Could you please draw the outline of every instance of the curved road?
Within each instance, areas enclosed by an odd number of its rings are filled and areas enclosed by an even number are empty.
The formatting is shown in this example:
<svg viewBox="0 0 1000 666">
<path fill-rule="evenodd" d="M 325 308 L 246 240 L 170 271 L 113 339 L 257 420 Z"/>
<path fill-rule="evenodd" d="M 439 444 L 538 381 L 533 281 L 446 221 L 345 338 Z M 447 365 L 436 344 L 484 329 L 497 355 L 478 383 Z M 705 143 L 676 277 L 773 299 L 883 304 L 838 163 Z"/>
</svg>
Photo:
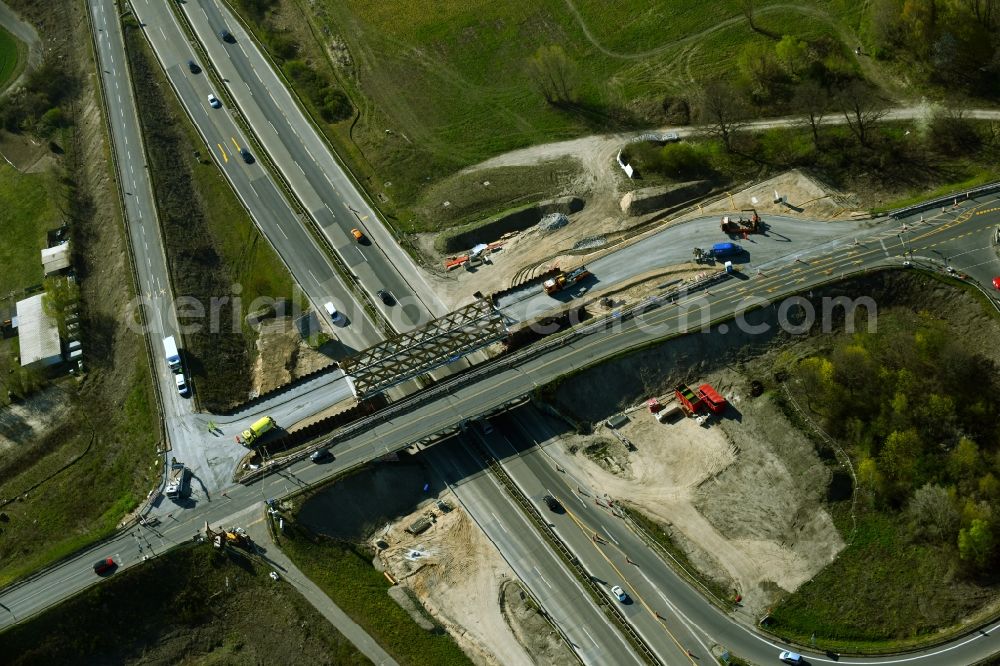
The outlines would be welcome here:
<svg viewBox="0 0 1000 666">
<path fill-rule="evenodd" d="M 927 270 L 942 270 L 947 264 L 982 282 L 1000 271 L 992 241 L 993 229 L 1000 220 L 999 198 L 992 194 L 922 221 L 910 220 L 905 230 L 893 221 L 882 222 L 858 238 L 858 245 L 845 239 L 775 261 L 767 273 L 743 280 L 733 279 L 681 299 L 677 305 L 663 305 L 627 321 L 615 320 L 610 325 L 596 324 L 562 340 L 557 348 L 541 352 L 531 350 L 478 368 L 387 409 L 364 430 L 333 441 L 337 461 L 326 467 L 299 462 L 250 486 L 231 488 L 224 496 L 214 495 L 190 509 L 172 511 L 161 519 L 163 528 L 152 538 L 139 526 L 73 559 L 65 561 L 0 594 L 7 616 L 0 615 L 2 625 L 57 601 L 95 581 L 89 564 L 97 555 L 118 554 L 124 567 L 142 561 L 135 543 L 145 541 L 145 552 L 159 552 L 171 543 L 189 539 L 207 519 L 213 524 L 236 522 L 260 510 L 260 501 L 327 478 L 342 470 L 450 428 L 457 423 L 501 407 L 538 386 L 569 371 L 660 337 L 691 329 L 687 320 L 701 320 L 697 313 L 707 311 L 711 319 L 737 313 L 762 300 L 773 301 L 803 291 L 821 283 L 863 270 L 902 265 L 903 253 L 912 250 L 915 264 Z M 686 586 L 652 580 L 693 633 L 728 647 L 735 653 L 760 663 L 774 660 L 776 647 L 717 610 Z M 993 625 L 940 647 L 899 658 L 839 660 L 843 663 L 863 664 L 913 662 L 928 664 L 972 663 L 996 650 L 987 638 L 997 627 Z M 827 663 L 824 655 L 810 655 L 810 663 Z"/>
</svg>

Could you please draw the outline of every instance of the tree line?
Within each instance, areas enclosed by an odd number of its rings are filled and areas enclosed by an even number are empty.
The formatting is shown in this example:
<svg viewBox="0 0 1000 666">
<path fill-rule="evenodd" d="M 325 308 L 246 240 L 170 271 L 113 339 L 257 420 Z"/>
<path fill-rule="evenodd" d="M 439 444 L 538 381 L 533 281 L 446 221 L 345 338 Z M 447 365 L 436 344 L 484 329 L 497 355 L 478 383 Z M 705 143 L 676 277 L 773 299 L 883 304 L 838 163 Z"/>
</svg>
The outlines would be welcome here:
<svg viewBox="0 0 1000 666">
<path fill-rule="evenodd" d="M 862 333 L 840 339 L 827 354 L 810 356 L 797 364 L 794 373 L 797 389 L 829 434 L 846 444 L 857 465 L 858 491 L 872 509 L 888 512 L 907 523 L 911 537 L 950 547 L 971 574 L 988 572 L 996 557 L 1000 518 L 995 508 L 1000 496 L 1000 408 L 995 398 L 1000 385 L 995 362 L 973 352 L 948 324 L 923 313 L 913 321 L 881 316 L 878 333 Z"/>
</svg>

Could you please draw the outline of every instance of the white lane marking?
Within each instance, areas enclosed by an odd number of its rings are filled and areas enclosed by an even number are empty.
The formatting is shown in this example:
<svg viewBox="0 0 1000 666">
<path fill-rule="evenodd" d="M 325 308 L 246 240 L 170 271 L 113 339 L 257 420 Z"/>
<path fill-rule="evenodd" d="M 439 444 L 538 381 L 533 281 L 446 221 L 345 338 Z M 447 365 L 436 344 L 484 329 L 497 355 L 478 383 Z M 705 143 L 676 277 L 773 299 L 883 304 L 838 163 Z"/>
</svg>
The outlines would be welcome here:
<svg viewBox="0 0 1000 666">
<path fill-rule="evenodd" d="M 303 168 L 296 162 L 295 163 L 297 167 L 304 176 L 305 174 Z"/>
<path fill-rule="evenodd" d="M 610 533 L 605 526 L 602 525 L 602 528 L 608 536 L 615 544 L 620 546 L 620 544 Z"/>
<path fill-rule="evenodd" d="M 278 133 L 276 128 L 271 121 L 268 121 L 268 123 L 271 127 L 273 131 L 277 134 Z"/>
<path fill-rule="evenodd" d="M 282 227 L 279 224 L 278 229 L 282 234 L 285 238 L 287 241 L 289 237 L 287 235 L 284 231 Z"/>
<path fill-rule="evenodd" d="M 545 578 L 541 573 L 536 566 L 533 566 L 532 568 L 541 580 L 551 589 L 553 589 L 551 585 Z"/>
<path fill-rule="evenodd" d="M 594 639 L 591 634 L 587 631 L 585 627 L 581 626 L 580 629 L 584 632 L 594 645 L 595 647 L 599 649 L 599 646 Z"/>
<path fill-rule="evenodd" d="M 164 31 L 163 30 L 162 26 L 158 26 L 160 27 L 158 28 L 162 35 L 165 42 L 167 39 L 167 38 Z"/>
<path fill-rule="evenodd" d="M 318 283 L 320 282 L 313 272 L 312 273 L 311 269 L 308 269 L 308 271 L 313 280 Z"/>
<path fill-rule="evenodd" d="M 502 522 L 497 516 L 495 513 L 491 512 L 491 514 L 497 523 L 505 533 L 509 533 L 505 526 L 504 526 Z"/>
</svg>

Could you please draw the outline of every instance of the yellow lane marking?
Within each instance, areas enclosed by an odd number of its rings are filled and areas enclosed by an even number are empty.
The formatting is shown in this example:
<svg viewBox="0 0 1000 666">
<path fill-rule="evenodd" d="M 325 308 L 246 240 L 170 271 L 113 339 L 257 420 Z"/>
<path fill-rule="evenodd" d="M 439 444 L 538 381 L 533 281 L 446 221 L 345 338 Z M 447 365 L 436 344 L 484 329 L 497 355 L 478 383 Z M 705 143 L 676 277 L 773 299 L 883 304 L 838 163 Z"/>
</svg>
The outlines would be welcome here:
<svg viewBox="0 0 1000 666">
<path fill-rule="evenodd" d="M 228 163 L 228 156 L 225 150 L 222 145 L 223 144 L 217 143 L 217 145 L 223 158 L 226 163 Z"/>
</svg>

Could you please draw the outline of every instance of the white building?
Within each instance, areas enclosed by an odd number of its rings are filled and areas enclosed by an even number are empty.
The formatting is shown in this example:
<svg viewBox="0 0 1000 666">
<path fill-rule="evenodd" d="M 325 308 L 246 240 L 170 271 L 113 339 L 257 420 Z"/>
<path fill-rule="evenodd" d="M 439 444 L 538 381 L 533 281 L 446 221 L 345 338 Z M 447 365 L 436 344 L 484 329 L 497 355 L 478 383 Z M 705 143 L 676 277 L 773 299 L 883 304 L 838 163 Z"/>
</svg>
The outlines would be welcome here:
<svg viewBox="0 0 1000 666">
<path fill-rule="evenodd" d="M 20 344 L 21 367 L 45 367 L 61 362 L 61 347 L 57 321 L 45 313 L 42 302 L 44 294 L 37 295 L 17 302 L 18 332 Z"/>
</svg>

